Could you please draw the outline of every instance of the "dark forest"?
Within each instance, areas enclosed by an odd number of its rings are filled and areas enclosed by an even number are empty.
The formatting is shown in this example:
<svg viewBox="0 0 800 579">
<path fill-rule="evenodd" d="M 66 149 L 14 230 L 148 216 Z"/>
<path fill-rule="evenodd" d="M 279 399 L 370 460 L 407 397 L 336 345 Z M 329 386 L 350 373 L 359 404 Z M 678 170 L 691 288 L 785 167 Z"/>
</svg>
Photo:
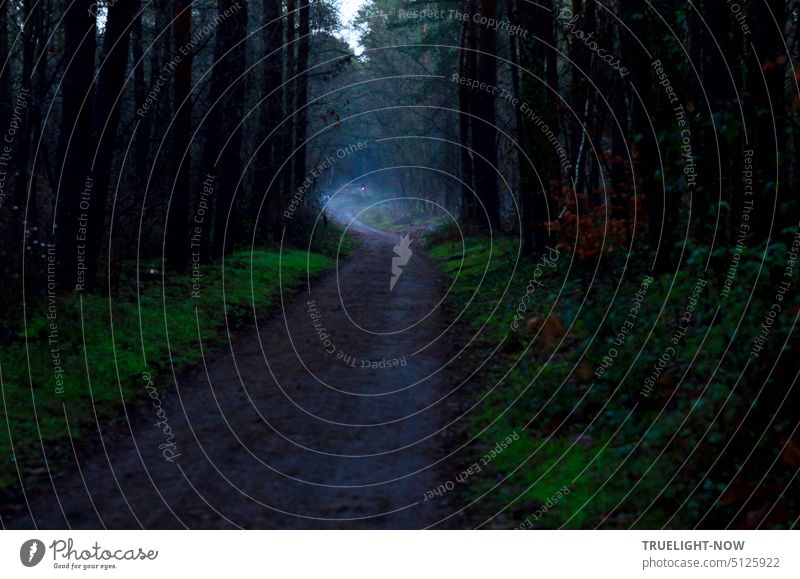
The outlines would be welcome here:
<svg viewBox="0 0 800 579">
<path fill-rule="evenodd" d="M 332 0 L 0 0 L 0 260 L 4 272 L 0 308 L 0 523 L 7 529 L 794 529 L 800 516 L 799 258 L 800 124 L 800 2 L 793 0 L 607 0 L 466 0 L 337 2 Z"/>
</svg>

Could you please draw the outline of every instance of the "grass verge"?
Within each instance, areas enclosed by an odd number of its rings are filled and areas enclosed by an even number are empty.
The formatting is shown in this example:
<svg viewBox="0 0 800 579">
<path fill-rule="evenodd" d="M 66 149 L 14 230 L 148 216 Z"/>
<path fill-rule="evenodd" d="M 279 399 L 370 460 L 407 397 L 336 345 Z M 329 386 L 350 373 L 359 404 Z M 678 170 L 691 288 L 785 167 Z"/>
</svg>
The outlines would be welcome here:
<svg viewBox="0 0 800 579">
<path fill-rule="evenodd" d="M 748 371 L 743 374 L 761 323 L 775 298 L 772 292 L 750 292 L 765 278 L 779 279 L 786 266 L 785 244 L 751 249 L 743 253 L 737 279 L 728 298 L 719 298 L 726 278 L 702 270 L 709 253 L 701 248 L 689 251 L 679 273 L 653 277 L 642 296 L 636 297 L 648 275 L 644 256 L 606 258 L 595 272 L 595 264 L 573 260 L 569 248 L 550 255 L 549 263 L 533 258 L 516 260 L 519 248 L 515 240 L 470 238 L 455 243 L 439 232 L 431 237 L 428 252 L 455 284 L 449 299 L 470 332 L 479 335 L 469 356 L 475 366 L 491 355 L 491 360 L 476 377 L 470 403 L 481 401 L 464 419 L 468 437 L 476 441 L 471 451 L 481 470 L 462 490 L 468 503 L 481 497 L 473 511 L 475 521 L 499 528 L 619 528 L 688 527 L 703 519 L 705 525 L 738 524 L 771 500 L 761 490 L 798 485 L 792 474 L 798 462 L 783 451 L 795 417 L 788 411 L 775 414 L 774 405 L 785 393 L 779 377 L 758 381 L 758 372 L 769 368 L 789 332 L 792 316 L 775 321 L 770 338 L 773 356 L 750 359 Z M 798 500 L 787 493 L 779 500 L 778 512 L 797 512 Z M 514 432 L 520 436 L 497 453 L 497 444 Z M 711 257 L 724 265 L 731 259 L 724 249 Z M 775 518 L 769 525 L 778 528 L 792 521 Z M 798 312 L 795 298 L 783 308 Z M 733 424 L 740 426 L 735 437 L 728 436 Z"/>
<path fill-rule="evenodd" d="M 58 444 L 68 438 L 81 439 L 96 419 L 119 417 L 122 404 L 143 405 L 147 397 L 142 377 L 146 372 L 159 384 L 172 384 L 172 367 L 180 374 L 201 359 L 200 339 L 205 355 L 227 342 L 229 332 L 261 322 L 279 307 L 282 292 L 284 300 L 306 282 L 306 275 L 313 277 L 335 266 L 338 232 L 314 247 L 323 253 L 310 253 L 300 250 L 257 249 L 237 252 L 225 258 L 224 264 L 204 265 L 194 277 L 191 272 L 167 275 L 163 285 L 160 279 L 140 280 L 137 294 L 135 278 L 112 298 L 100 295 L 57 295 L 49 318 L 47 303 L 27 304 L 27 323 L 18 322 L 23 330 L 0 352 L 1 422 L 6 427 L 0 436 L 0 492 L 19 486 L 19 479 L 43 473 L 43 448 L 51 462 L 70 454 L 69 444 Z M 353 249 L 349 237 L 344 243 L 342 257 Z"/>
</svg>

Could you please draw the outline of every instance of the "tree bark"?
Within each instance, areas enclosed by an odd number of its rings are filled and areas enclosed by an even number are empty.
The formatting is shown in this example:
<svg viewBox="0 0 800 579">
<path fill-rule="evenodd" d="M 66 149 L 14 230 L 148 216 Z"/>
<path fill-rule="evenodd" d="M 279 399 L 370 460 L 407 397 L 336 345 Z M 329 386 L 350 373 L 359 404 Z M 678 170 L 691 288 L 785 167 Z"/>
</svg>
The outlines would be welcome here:
<svg viewBox="0 0 800 579">
<path fill-rule="evenodd" d="M 264 61 L 264 68 L 262 90 L 264 96 L 270 95 L 261 106 L 261 119 L 262 133 L 266 138 L 276 127 L 278 122 L 284 118 L 281 86 L 283 69 L 281 49 L 283 37 L 283 23 L 280 3 L 273 0 L 263 0 L 263 15 L 265 22 L 262 30 L 264 49 L 267 56 Z M 274 134 L 269 141 L 263 143 L 260 151 L 261 163 L 261 175 L 257 182 L 257 186 L 267 187 L 276 175 L 278 165 L 275 161 L 279 152 L 278 140 Z M 277 179 L 272 184 L 272 189 L 262 191 L 266 197 L 264 201 L 268 235 L 277 232 L 281 209 L 278 200 L 281 183 Z"/>
<path fill-rule="evenodd" d="M 461 178 L 464 183 L 461 204 L 461 219 L 468 228 L 476 221 L 477 193 L 475 187 L 473 154 L 471 148 L 474 120 L 472 114 L 472 102 L 468 87 L 463 83 L 459 83 L 459 138 L 461 146 Z M 467 13 L 469 17 L 462 25 L 461 38 L 461 49 L 459 61 L 459 71 L 461 78 L 471 79 L 475 77 L 477 44 L 472 22 L 473 8 L 473 1 L 469 0 L 467 7 Z"/>
<path fill-rule="evenodd" d="M 524 29 L 533 31 L 543 41 L 527 44 L 519 55 L 522 68 L 527 73 L 520 78 L 520 104 L 516 107 L 520 110 L 524 103 L 542 117 L 547 125 L 557 132 L 557 102 L 552 93 L 539 79 L 543 79 L 554 91 L 558 91 L 558 78 L 556 66 L 556 50 L 545 45 L 555 46 L 552 0 L 543 0 L 538 6 L 517 0 L 517 17 Z M 526 165 L 522 168 L 520 178 L 521 195 L 532 238 L 525 245 L 532 246 L 533 254 L 541 253 L 550 241 L 548 221 L 552 218 L 553 207 L 550 203 L 550 188 L 560 192 L 562 167 L 542 133 L 526 115 L 522 120 L 523 131 L 526 135 L 527 150 L 532 154 L 543 151 L 536 160 L 536 170 Z"/>
<path fill-rule="evenodd" d="M 87 181 L 91 152 L 86 143 L 90 142 L 92 126 L 93 83 L 96 42 L 95 32 L 96 17 L 90 9 L 92 0 L 75 0 L 66 12 L 63 19 L 65 53 L 72 57 L 65 70 L 62 81 L 62 121 L 59 139 L 58 169 L 61 173 L 58 189 L 57 226 L 57 254 L 62 274 L 60 284 L 62 289 L 79 289 L 78 267 L 84 256 L 85 242 L 79 240 L 78 220 L 88 216 L 81 206 L 86 193 L 91 197 L 91 187 Z"/>
<path fill-rule="evenodd" d="M 495 98 L 490 92 L 478 90 L 474 97 L 474 114 L 479 120 L 474 124 L 472 149 L 476 152 L 475 167 L 475 184 L 487 215 L 480 215 L 479 223 L 487 228 L 500 229 L 499 197 L 496 168 L 497 162 L 497 140 Z M 477 67 L 478 81 L 489 86 L 497 86 L 497 38 L 495 30 L 489 26 L 478 26 L 479 52 L 477 58 Z M 480 4 L 482 16 L 494 22 L 497 18 L 497 9 L 493 0 L 481 0 Z"/>
<path fill-rule="evenodd" d="M 8 6 L 9 2 L 0 2 L 0 116 L 4 121 L 9 117 L 11 98 L 11 78 L 10 71 L 11 63 L 9 57 L 8 32 Z"/>
<path fill-rule="evenodd" d="M 284 118 L 281 132 L 282 152 L 280 156 L 282 162 L 286 161 L 282 172 L 280 193 L 278 197 L 278 205 L 283 206 L 286 198 L 291 197 L 296 186 L 294 171 L 294 160 L 288 157 L 294 152 L 296 132 L 295 128 L 296 118 L 293 114 L 296 110 L 295 86 L 296 64 L 296 14 L 297 0 L 287 0 L 286 36 L 284 45 L 285 71 L 286 84 L 283 91 L 284 109 Z"/>
<path fill-rule="evenodd" d="M 294 159 L 294 173 L 298 179 L 303 179 L 306 174 L 306 161 L 307 155 L 305 142 L 307 133 L 307 126 L 308 78 L 310 32 L 310 19 L 309 0 L 300 0 L 298 38 L 297 72 L 299 76 L 297 80 L 296 103 L 296 144 L 298 149 Z"/>
<path fill-rule="evenodd" d="M 787 143 L 786 122 L 786 100 L 784 96 L 784 80 L 786 76 L 787 62 L 783 40 L 784 31 L 776 26 L 773 18 L 779 23 L 786 22 L 786 4 L 784 0 L 762 0 L 752 6 L 753 48 L 748 50 L 747 69 L 747 81 L 749 97 L 747 107 L 749 131 L 755 152 L 753 165 L 760 182 L 767 184 L 756 202 L 755 211 L 757 215 L 756 235 L 759 241 L 765 240 L 771 235 L 774 239 L 784 227 L 797 227 L 797 214 L 796 203 L 790 203 L 793 195 L 795 200 L 798 192 L 787 189 L 788 177 L 784 155 Z M 776 203 L 778 208 L 773 216 L 773 209 Z"/>
<path fill-rule="evenodd" d="M 26 0 L 23 4 L 23 18 L 28 24 L 22 32 L 23 49 L 22 68 L 22 73 L 20 81 L 20 93 L 29 98 L 32 86 L 33 69 L 41 19 L 40 10 L 37 9 L 35 0 Z M 30 107 L 28 106 L 21 111 L 20 127 L 17 139 L 16 168 L 15 200 L 14 204 L 22 214 L 26 205 L 29 174 L 30 141 L 29 136 Z M 35 199 L 31 199 L 29 206 L 29 221 L 31 218 L 30 213 L 36 211 Z M 13 101 L 9 99 L 8 103 L 13 109 Z"/>
<path fill-rule="evenodd" d="M 622 12 L 622 19 L 631 31 L 624 31 L 621 43 L 622 51 L 628 58 L 632 85 L 636 88 L 641 101 L 632 92 L 630 101 L 631 117 L 631 132 L 638 157 L 636 168 L 637 189 L 645 199 L 648 228 L 648 246 L 658 253 L 653 260 L 654 270 L 659 273 L 668 272 L 672 251 L 670 240 L 671 232 L 667 231 L 664 224 L 666 206 L 664 182 L 656 176 L 656 171 L 660 165 L 656 139 L 651 126 L 648 112 L 654 112 L 651 73 L 648 59 L 635 38 L 651 38 L 646 16 L 640 12 L 646 8 L 637 8 L 630 4 L 624 2 Z"/>
<path fill-rule="evenodd" d="M 228 98 L 223 97 L 217 107 L 223 106 L 224 115 L 222 124 L 227 141 L 222 140 L 223 149 L 221 153 L 217 175 L 218 190 L 217 195 L 217 207 L 215 213 L 215 232 L 212 252 L 215 257 L 220 257 L 225 253 L 227 236 L 227 244 L 234 245 L 243 239 L 245 228 L 241 222 L 243 216 L 235 208 L 235 187 L 241 176 L 241 163 L 242 129 L 240 125 L 244 112 L 245 88 L 244 79 L 240 78 L 244 70 L 246 61 L 245 39 L 247 32 L 247 4 L 231 0 L 218 0 L 219 15 L 229 14 L 219 26 L 218 42 L 223 60 L 215 66 L 216 79 L 223 83 L 222 91 L 228 91 Z M 210 125 L 211 130 L 219 130 L 219 125 Z M 230 225 L 226 235 L 226 222 Z"/>
<path fill-rule="evenodd" d="M 517 157 L 518 169 L 520 220 L 522 232 L 523 250 L 524 255 L 532 255 L 534 247 L 532 209 L 532 196 L 523 185 L 524 176 L 529 172 L 528 162 L 526 154 L 528 148 L 526 140 L 526 128 L 521 109 L 522 100 L 519 69 L 520 61 L 520 49 L 518 36 L 514 35 L 510 39 L 512 84 L 515 97 L 520 104 L 514 106 L 517 140 Z M 519 26 L 519 21 L 516 4 L 518 0 L 508 0 L 507 9 L 512 26 Z"/>
<path fill-rule="evenodd" d="M 108 8 L 108 12 L 103 49 L 101 53 L 97 100 L 95 108 L 94 131 L 95 156 L 93 174 L 94 182 L 93 197 L 91 201 L 87 243 L 87 289 L 93 289 L 96 280 L 101 259 L 101 251 L 105 244 L 105 226 L 106 210 L 120 114 L 121 95 L 125 82 L 127 68 L 130 30 L 136 6 L 134 2 L 116 2 Z"/>
<path fill-rule="evenodd" d="M 144 47 L 143 28 L 142 21 L 144 13 L 141 0 L 134 3 L 137 15 L 133 24 L 132 33 L 132 54 L 134 70 L 134 95 L 136 111 L 141 110 L 147 95 L 147 87 L 145 79 Z M 134 164 L 136 168 L 135 178 L 138 187 L 143 187 L 146 182 L 147 176 L 149 149 L 149 122 L 140 120 L 135 136 L 134 151 Z M 156 52 L 153 46 L 153 51 Z"/>
<path fill-rule="evenodd" d="M 191 10 L 192 0 L 173 0 L 174 44 L 174 55 L 180 55 L 180 60 L 176 62 L 173 105 L 174 115 L 171 160 L 173 164 L 172 171 L 174 178 L 169 212 L 166 222 L 166 261 L 170 269 L 179 271 L 184 270 L 189 266 L 190 247 L 188 211 L 191 182 L 191 157 L 190 150 L 192 103 L 191 96 L 191 77 L 193 56 L 190 50 L 182 55 L 180 49 L 188 46 L 191 35 Z"/>
</svg>

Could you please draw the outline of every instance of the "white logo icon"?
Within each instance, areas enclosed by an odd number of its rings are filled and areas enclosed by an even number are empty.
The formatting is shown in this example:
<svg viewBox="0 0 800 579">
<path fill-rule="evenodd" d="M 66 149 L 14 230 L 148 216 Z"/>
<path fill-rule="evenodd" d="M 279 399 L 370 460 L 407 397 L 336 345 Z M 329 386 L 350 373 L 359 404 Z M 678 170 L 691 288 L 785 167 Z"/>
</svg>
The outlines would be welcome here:
<svg viewBox="0 0 800 579">
<path fill-rule="evenodd" d="M 413 254 L 412 250 L 410 249 L 411 241 L 410 236 L 407 234 L 401 237 L 399 244 L 395 245 L 393 249 L 396 255 L 392 258 L 392 276 L 390 282 L 390 292 L 392 291 L 403 272 L 402 268 L 406 266 Z"/>
<path fill-rule="evenodd" d="M 32 539 L 24 542 L 20 549 L 20 559 L 23 565 L 27 567 L 32 567 L 41 562 L 45 554 L 45 546 L 43 542 L 37 539 Z"/>
</svg>

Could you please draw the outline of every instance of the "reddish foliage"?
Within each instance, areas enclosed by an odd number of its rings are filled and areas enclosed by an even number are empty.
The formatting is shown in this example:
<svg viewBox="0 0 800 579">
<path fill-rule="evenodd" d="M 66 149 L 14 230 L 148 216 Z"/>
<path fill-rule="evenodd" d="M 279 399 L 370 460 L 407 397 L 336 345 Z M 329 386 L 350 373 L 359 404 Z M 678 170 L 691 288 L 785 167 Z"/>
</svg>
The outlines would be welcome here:
<svg viewBox="0 0 800 579">
<path fill-rule="evenodd" d="M 628 251 L 632 230 L 640 236 L 646 227 L 643 210 L 637 211 L 637 222 L 633 224 L 630 195 L 613 191 L 605 193 L 599 192 L 591 196 L 576 193 L 568 188 L 559 199 L 554 199 L 556 205 L 562 208 L 560 217 L 547 224 L 558 240 L 557 247 L 573 249 L 576 257 L 586 261 L 595 261 L 601 257 L 607 257 L 615 253 Z"/>
</svg>

